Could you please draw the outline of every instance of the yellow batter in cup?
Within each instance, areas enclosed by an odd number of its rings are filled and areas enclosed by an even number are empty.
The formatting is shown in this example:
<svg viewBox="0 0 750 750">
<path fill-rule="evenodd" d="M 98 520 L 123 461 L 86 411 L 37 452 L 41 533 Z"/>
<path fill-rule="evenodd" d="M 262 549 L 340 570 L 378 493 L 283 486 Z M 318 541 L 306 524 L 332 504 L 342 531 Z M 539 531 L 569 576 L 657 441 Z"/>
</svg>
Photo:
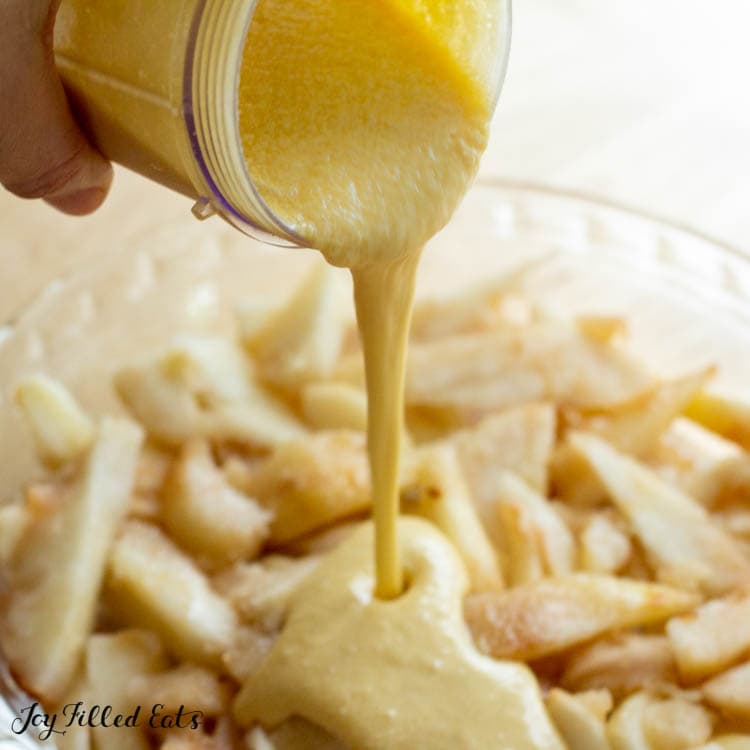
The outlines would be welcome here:
<svg viewBox="0 0 750 750">
<path fill-rule="evenodd" d="M 500 89 L 509 47 L 510 0 L 468 0 L 459 4 L 448 0 L 396 0 L 392 2 L 288 3 L 248 0 L 145 0 L 114 1 L 62 0 L 55 31 L 56 62 L 82 124 L 101 151 L 109 158 L 199 201 L 197 214 L 219 213 L 243 230 L 283 244 L 311 245 L 310 238 L 295 233 L 290 216 L 277 217 L 275 197 L 284 185 L 268 185 L 265 175 L 252 173 L 260 164 L 246 165 L 244 146 L 248 146 L 248 134 L 241 132 L 239 114 L 247 103 L 242 97 L 258 95 L 247 89 L 249 78 L 239 89 L 244 64 L 262 76 L 263 59 L 286 60 L 284 70 L 292 76 L 284 87 L 291 106 L 295 89 L 319 110 L 330 91 L 301 90 L 315 73 L 301 68 L 310 52 L 324 42 L 335 50 L 338 39 L 316 35 L 325 24 L 342 30 L 344 10 L 378 12 L 381 31 L 390 33 L 395 25 L 402 27 L 404 46 L 411 47 L 413 58 L 449 67 L 451 58 L 461 57 L 465 68 L 487 89 L 492 107 Z M 303 23 L 305 51 L 274 47 L 293 8 Z M 365 132 L 377 121 L 378 102 L 372 99 L 372 122 L 351 121 L 351 132 Z M 362 24 L 348 39 L 349 43 L 377 36 L 377 23 L 368 35 Z M 363 61 L 367 51 L 350 44 L 339 48 L 339 56 L 354 53 Z M 375 158 L 379 144 L 362 139 L 363 153 Z M 434 92 L 424 96 L 433 115 L 440 108 Z M 404 182 L 409 172 L 396 153 L 385 156 L 403 169 Z M 393 58 L 406 78 L 408 58 Z M 293 180 L 304 168 L 299 164 L 285 179 Z M 363 102 L 369 92 L 361 91 L 355 104 Z M 486 10 L 491 9 L 492 22 L 487 24 Z M 395 101 L 385 103 L 395 114 Z M 339 103 L 329 99 L 335 111 Z M 287 8 L 280 16 L 278 5 Z M 348 70 L 354 77 L 356 64 Z M 245 48 L 249 33 L 252 44 Z"/>
</svg>

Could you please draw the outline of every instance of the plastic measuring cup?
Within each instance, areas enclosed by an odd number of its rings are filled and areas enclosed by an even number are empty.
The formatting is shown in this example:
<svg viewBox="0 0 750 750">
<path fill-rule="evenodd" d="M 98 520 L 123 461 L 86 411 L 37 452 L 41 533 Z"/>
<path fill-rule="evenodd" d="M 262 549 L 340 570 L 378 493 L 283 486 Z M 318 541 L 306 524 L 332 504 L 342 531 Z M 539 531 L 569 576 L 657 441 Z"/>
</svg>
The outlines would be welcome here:
<svg viewBox="0 0 750 750">
<path fill-rule="evenodd" d="M 244 232 L 276 244 L 306 245 L 266 204 L 255 185 L 244 158 L 238 119 L 238 89 L 245 41 L 258 0 L 158 0 L 62 0 L 55 29 L 55 51 L 58 67 L 81 123 L 97 147 L 112 160 L 195 199 L 194 213 L 201 219 L 217 213 Z M 494 66 L 488 73 L 491 88 L 499 95 L 506 67 L 510 40 L 511 0 L 496 0 L 499 8 Z"/>
</svg>

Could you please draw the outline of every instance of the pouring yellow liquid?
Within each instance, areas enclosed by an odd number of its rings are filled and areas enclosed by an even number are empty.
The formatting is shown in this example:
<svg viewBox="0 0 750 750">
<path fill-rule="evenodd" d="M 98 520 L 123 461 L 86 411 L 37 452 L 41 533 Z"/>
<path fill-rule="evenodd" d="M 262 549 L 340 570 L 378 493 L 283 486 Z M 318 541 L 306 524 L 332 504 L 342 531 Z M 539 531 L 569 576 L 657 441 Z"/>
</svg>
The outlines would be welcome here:
<svg viewBox="0 0 750 750">
<path fill-rule="evenodd" d="M 275 724 L 295 714 L 316 722 L 356 748 L 486 748 L 555 750 L 561 746 L 545 714 L 534 678 L 522 665 L 499 665 L 475 652 L 460 611 L 466 576 L 448 542 L 426 524 L 397 522 L 405 356 L 417 265 L 423 244 L 448 221 L 476 172 L 487 138 L 494 97 L 490 82 L 500 4 L 491 0 L 260 0 L 244 51 L 239 98 L 239 119 L 246 161 L 259 192 L 276 216 L 334 264 L 351 268 L 366 371 L 369 410 L 368 443 L 373 486 L 374 533 L 366 529 L 335 552 L 292 605 L 290 618 L 263 669 L 246 683 L 234 709 L 240 722 Z"/>
<path fill-rule="evenodd" d="M 279 218 L 323 253 L 330 262 L 353 269 L 357 313 L 365 355 L 369 403 L 369 439 L 376 529 L 377 591 L 382 598 L 394 598 L 404 590 L 396 531 L 404 356 L 417 262 L 423 244 L 447 222 L 475 173 L 487 139 L 493 95 L 473 63 L 488 27 L 496 22 L 497 2 L 469 0 L 463 3 L 354 0 L 346 2 L 267 0 L 259 4 L 246 45 L 240 91 L 240 124 L 248 167 L 261 194 Z"/>
</svg>

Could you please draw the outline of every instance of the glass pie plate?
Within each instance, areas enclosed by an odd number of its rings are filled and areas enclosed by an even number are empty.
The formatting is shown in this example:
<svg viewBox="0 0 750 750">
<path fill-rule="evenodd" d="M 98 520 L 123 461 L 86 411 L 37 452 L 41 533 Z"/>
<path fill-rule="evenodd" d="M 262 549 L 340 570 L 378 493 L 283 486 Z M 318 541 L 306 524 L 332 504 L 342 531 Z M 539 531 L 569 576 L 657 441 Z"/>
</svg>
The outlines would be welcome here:
<svg viewBox="0 0 750 750">
<path fill-rule="evenodd" d="M 524 184 L 480 182 L 474 187 L 451 223 L 426 249 L 418 286 L 419 296 L 447 294 L 531 262 L 525 283 L 533 297 L 567 313 L 582 311 L 624 315 L 629 319 L 633 345 L 659 372 L 677 372 L 708 363 L 719 365 L 718 385 L 739 394 L 750 382 L 750 260 L 735 250 L 686 229 L 609 204 Z M 12 400 L 13 385 L 24 375 L 42 371 L 64 381 L 94 414 L 120 410 L 110 386 L 111 374 L 125 364 L 148 358 L 178 333 L 214 333 L 231 330 L 234 309 L 243 302 L 267 300 L 288 292 L 302 275 L 314 255 L 307 251 L 282 249 L 258 244 L 218 221 L 198 224 L 186 216 L 182 222 L 150 227 L 126 237 L 76 273 L 53 283 L 11 324 L 0 329 L 0 502 L 12 502 L 19 497 L 21 486 L 42 472 Z"/>
</svg>

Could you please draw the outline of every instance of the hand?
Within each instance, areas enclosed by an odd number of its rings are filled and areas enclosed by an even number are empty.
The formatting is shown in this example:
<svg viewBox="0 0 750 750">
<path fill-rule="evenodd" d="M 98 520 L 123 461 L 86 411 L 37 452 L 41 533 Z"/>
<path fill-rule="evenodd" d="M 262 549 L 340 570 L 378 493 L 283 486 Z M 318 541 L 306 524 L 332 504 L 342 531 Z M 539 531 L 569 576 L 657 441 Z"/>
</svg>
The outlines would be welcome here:
<svg viewBox="0 0 750 750">
<path fill-rule="evenodd" d="M 60 0 L 0 0 L 0 183 L 11 192 L 23 198 L 42 198 L 63 212 L 80 216 L 92 212 L 104 201 L 112 179 L 112 168 L 105 158 L 87 141 L 73 117 L 54 63 L 52 47 L 54 20 Z"/>
</svg>

